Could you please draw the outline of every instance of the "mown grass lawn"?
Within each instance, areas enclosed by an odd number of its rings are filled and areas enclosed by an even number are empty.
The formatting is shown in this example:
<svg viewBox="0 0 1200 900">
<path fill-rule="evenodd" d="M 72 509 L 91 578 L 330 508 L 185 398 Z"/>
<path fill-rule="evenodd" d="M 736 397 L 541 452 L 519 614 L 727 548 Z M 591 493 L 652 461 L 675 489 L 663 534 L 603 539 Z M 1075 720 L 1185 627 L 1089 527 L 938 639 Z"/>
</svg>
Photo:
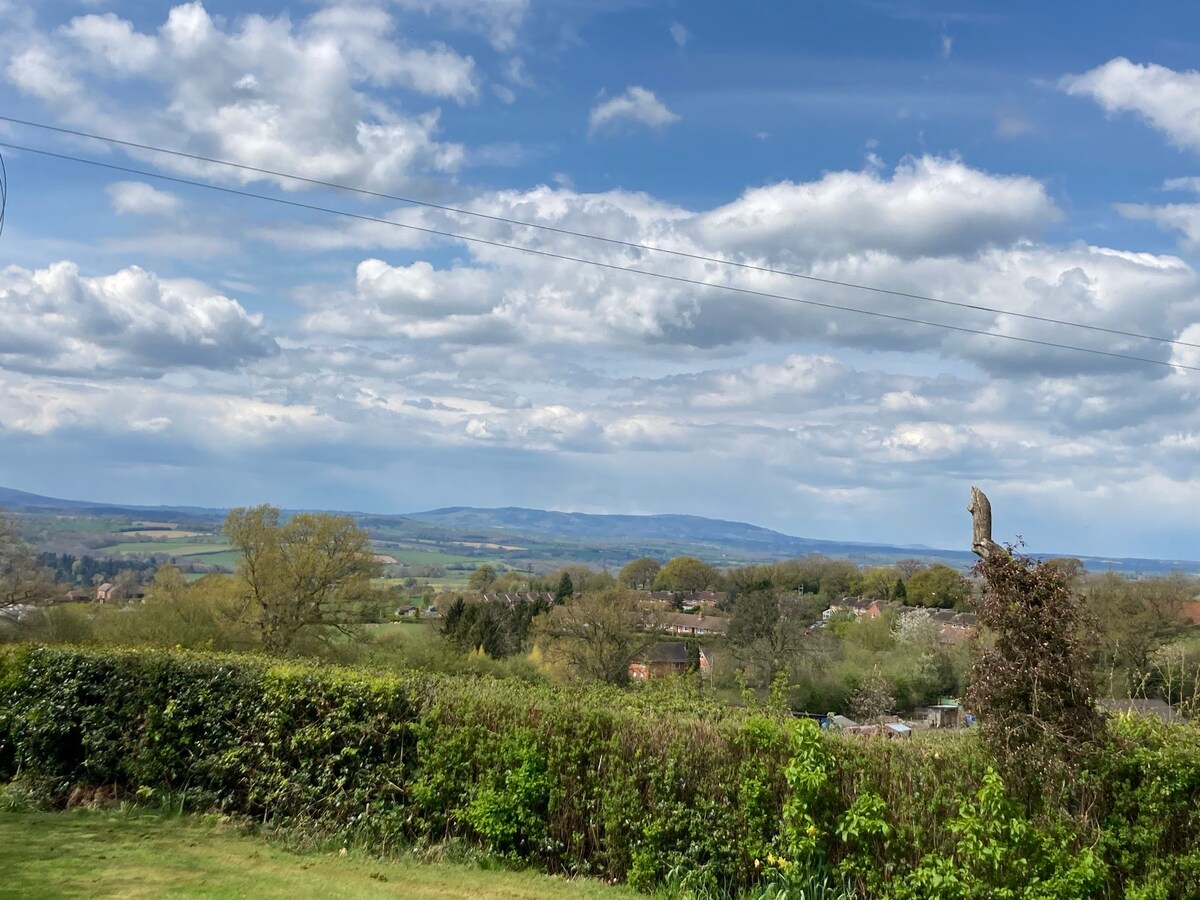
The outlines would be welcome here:
<svg viewBox="0 0 1200 900">
<path fill-rule="evenodd" d="M 453 863 L 425 863 L 415 859 L 381 860 L 352 853 L 293 853 L 234 827 L 192 818 L 177 818 L 127 811 L 76 810 L 69 812 L 0 812 L 0 897 L 39 898 L 84 897 L 158 898 L 163 897 L 239 898 L 299 900 L 303 898 L 491 898 L 633 898 L 637 894 L 595 882 L 569 881 L 531 873 L 490 870 Z"/>
</svg>

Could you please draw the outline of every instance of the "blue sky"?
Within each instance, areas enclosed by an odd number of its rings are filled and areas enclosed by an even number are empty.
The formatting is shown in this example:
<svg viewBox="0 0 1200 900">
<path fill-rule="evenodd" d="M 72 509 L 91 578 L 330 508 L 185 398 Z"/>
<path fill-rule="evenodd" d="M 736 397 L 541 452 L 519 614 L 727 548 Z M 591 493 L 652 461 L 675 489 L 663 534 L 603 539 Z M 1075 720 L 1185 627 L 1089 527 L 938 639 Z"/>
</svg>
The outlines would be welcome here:
<svg viewBox="0 0 1200 900">
<path fill-rule="evenodd" d="M 704 3 L 424 0 L 250 4 L 0 0 L 0 114 L 471 210 L 715 258 L 1176 340 L 1151 342 L 655 254 L 0 123 L 1 141 L 701 282 L 672 282 L 311 212 L 7 149 L 9 203 L 0 254 L 0 483 L 30 491 L 118 502 L 220 505 L 251 503 L 400 512 L 450 505 L 521 505 L 598 512 L 682 512 L 745 520 L 812 537 L 963 546 L 969 485 L 979 483 L 994 498 L 998 534 L 1046 551 L 1197 558 L 1200 373 L 996 339 L 998 333 L 1200 366 L 1200 206 L 1200 12 L 1193 4 L 888 2 Z M 976 336 L 727 291 L 750 289 L 977 329 Z"/>
</svg>

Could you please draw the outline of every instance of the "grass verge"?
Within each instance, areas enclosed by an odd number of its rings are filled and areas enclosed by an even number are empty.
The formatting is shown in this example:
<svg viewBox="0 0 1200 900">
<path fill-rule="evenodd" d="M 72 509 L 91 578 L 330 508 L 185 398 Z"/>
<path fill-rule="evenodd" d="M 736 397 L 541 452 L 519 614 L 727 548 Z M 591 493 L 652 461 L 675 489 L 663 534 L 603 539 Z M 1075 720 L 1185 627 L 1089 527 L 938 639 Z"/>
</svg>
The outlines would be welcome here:
<svg viewBox="0 0 1200 900">
<path fill-rule="evenodd" d="M 41 898 L 86 897 L 156 898 L 161 897 L 246 898 L 260 899 L 309 897 L 352 898 L 408 897 L 421 898 L 512 898 L 617 898 L 638 896 L 633 892 L 588 881 L 568 881 L 534 873 L 487 869 L 449 862 L 427 863 L 411 858 L 382 860 L 355 853 L 292 853 L 230 824 L 189 817 L 167 817 L 146 811 L 77 809 L 69 812 L 0 812 L 0 897 Z"/>
</svg>

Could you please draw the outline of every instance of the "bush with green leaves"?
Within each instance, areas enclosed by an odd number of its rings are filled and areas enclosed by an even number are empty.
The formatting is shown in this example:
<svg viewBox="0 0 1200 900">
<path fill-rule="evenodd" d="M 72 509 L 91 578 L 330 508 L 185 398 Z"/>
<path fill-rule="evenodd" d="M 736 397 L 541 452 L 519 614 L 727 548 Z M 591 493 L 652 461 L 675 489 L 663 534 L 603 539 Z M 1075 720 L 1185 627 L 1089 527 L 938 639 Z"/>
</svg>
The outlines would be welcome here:
<svg viewBox="0 0 1200 900">
<path fill-rule="evenodd" d="M 381 674 L 256 657 L 177 652 L 21 647 L 0 651 L 0 781 L 29 786 L 24 795 L 63 802 L 76 786 L 105 786 L 141 797 L 170 797 L 180 808 L 240 814 L 303 835 L 357 841 L 385 852 L 413 845 L 456 845 L 552 871 L 626 881 L 646 891 L 667 887 L 682 896 L 855 896 L 884 898 L 1109 897 L 1166 898 L 1200 896 L 1200 813 L 1200 741 L 1194 726 L 1156 726 L 1122 718 L 1112 724 L 1112 752 L 1082 774 L 1095 803 L 1083 817 L 1048 809 L 1031 818 L 1016 787 L 1001 779 L 975 733 L 933 734 L 909 741 L 830 734 L 769 709 L 726 709 L 703 697 L 687 682 L 631 692 L 597 685 L 555 686 L 483 677 Z"/>
</svg>

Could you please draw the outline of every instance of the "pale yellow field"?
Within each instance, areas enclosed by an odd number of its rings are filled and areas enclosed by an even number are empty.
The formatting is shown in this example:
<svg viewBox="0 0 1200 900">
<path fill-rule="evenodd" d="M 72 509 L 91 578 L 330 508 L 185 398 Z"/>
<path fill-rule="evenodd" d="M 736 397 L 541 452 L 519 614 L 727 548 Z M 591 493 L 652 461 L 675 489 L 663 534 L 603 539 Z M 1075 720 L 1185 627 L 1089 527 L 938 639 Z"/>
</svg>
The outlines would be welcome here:
<svg viewBox="0 0 1200 900">
<path fill-rule="evenodd" d="M 196 537 L 205 536 L 209 533 L 190 531 L 172 529 L 150 529 L 120 532 L 124 536 L 148 538 L 162 538 L 166 539 L 181 538 L 191 538 Z"/>
</svg>

